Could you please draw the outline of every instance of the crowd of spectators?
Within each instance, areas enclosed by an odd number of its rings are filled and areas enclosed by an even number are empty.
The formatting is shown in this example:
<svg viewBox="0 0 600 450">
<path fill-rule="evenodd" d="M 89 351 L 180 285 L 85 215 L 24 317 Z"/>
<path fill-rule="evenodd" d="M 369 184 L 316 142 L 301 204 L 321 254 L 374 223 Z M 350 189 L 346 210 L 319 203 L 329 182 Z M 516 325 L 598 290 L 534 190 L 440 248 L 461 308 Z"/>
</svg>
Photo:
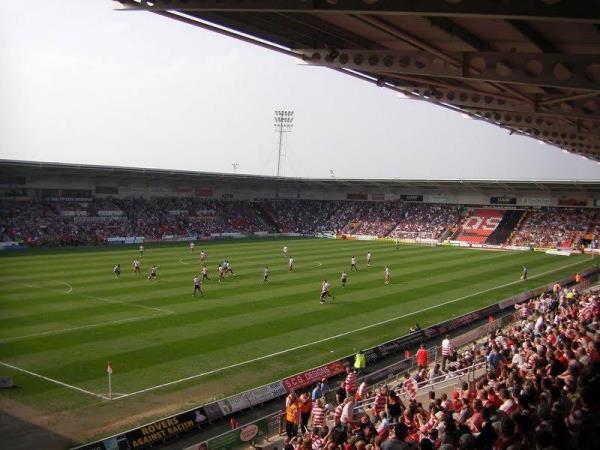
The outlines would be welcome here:
<svg viewBox="0 0 600 450">
<path fill-rule="evenodd" d="M 361 216 L 358 221 L 358 225 L 353 230 L 353 234 L 363 235 L 386 236 L 395 228 L 397 223 L 402 217 L 404 213 L 404 209 L 409 204 L 402 204 L 398 202 L 383 202 L 379 203 L 364 204 L 361 212 Z"/>
<path fill-rule="evenodd" d="M 444 231 L 455 225 L 459 222 L 460 214 L 459 206 L 451 205 L 422 204 L 416 203 L 409 203 L 403 208 L 403 213 L 395 228 L 391 231 L 390 236 L 395 238 L 428 239 L 439 239 Z"/>
<path fill-rule="evenodd" d="M 263 208 L 272 218 L 280 232 L 287 232 L 307 234 L 311 234 L 321 232 L 334 232 L 338 227 L 336 217 L 336 213 L 343 208 L 343 202 L 337 201 L 303 200 L 289 199 L 279 199 L 266 201 L 262 203 Z"/>
<path fill-rule="evenodd" d="M 349 374 L 337 390 L 329 395 L 324 384 L 320 383 L 311 391 L 290 395 L 286 402 L 287 437 L 284 443 L 284 450 L 382 450 L 435 449 L 446 450 L 471 449 L 524 450 L 600 449 L 600 296 L 593 293 L 580 294 L 555 286 L 555 290 L 517 308 L 517 319 L 510 327 L 490 333 L 484 342 L 473 343 L 449 364 L 469 364 L 480 359 L 487 362 L 476 382 L 466 383 L 450 392 L 436 392 L 429 387 L 431 380 L 454 371 L 457 367 L 447 367 L 444 371 L 439 363 L 417 356 L 419 369 L 415 374 L 406 374 L 396 385 L 380 387 L 371 392 Z M 327 423 L 325 419 L 328 409 L 334 418 Z"/>
<path fill-rule="evenodd" d="M 595 227 L 600 223 L 600 215 L 596 209 L 559 208 L 544 208 L 539 210 L 526 212 L 517 230 L 513 232 L 509 241 L 510 245 L 541 247 L 545 248 L 574 247 L 578 245 L 578 240 L 583 233 L 594 232 Z"/>
<path fill-rule="evenodd" d="M 222 201 L 180 198 L 155 198 L 151 199 L 129 198 L 127 199 L 99 199 L 87 202 L 50 202 L 39 201 L 17 202 L 0 202 L 0 240 L 22 242 L 32 246 L 53 245 L 89 245 L 105 243 L 108 237 L 133 237 L 142 236 L 148 239 L 160 239 L 166 236 L 201 236 L 216 233 L 251 232 L 272 230 L 250 202 L 236 201 Z"/>
<path fill-rule="evenodd" d="M 385 202 L 304 200 L 294 199 L 265 200 L 257 202 L 233 200 L 227 201 L 190 198 L 160 197 L 151 199 L 137 198 L 98 198 L 87 202 L 71 201 L 0 201 L 0 241 L 16 241 L 35 246 L 50 245 L 84 245 L 105 243 L 108 237 L 143 237 L 152 241 L 171 236 L 180 237 L 200 237 L 217 233 L 289 232 L 309 235 L 324 233 L 384 236 L 396 238 L 440 239 L 443 233 L 459 222 L 460 206 L 415 203 Z M 592 242 L 597 242 L 597 234 L 600 230 L 600 212 L 590 209 L 547 208 L 526 212 L 517 230 L 512 233 L 509 243 L 513 245 L 548 247 L 576 246 L 583 235 L 593 237 Z"/>
</svg>

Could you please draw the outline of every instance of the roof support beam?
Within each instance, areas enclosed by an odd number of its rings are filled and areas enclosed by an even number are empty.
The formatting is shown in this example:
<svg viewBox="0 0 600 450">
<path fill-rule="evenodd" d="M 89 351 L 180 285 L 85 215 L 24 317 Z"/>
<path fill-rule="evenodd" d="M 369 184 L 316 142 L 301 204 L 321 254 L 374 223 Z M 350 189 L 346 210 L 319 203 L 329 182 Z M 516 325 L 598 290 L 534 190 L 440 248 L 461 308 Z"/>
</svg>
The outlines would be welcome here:
<svg viewBox="0 0 600 450">
<path fill-rule="evenodd" d="M 118 9 L 184 10 L 191 11 L 228 11 L 251 12 L 308 12 L 333 13 L 378 14 L 424 16 L 465 17 L 531 20 L 563 20 L 596 23 L 600 20 L 600 2 L 596 0 L 505 0 L 501 2 L 494 0 L 429 0 L 409 1 L 387 0 L 150 0 L 113 0 L 113 8 Z"/>
<path fill-rule="evenodd" d="M 329 51 L 317 49 L 301 49 L 297 52 L 304 54 L 306 62 L 318 65 L 362 71 L 381 72 L 461 79 L 465 79 L 534 86 L 547 86 L 594 91 L 600 93 L 600 55 L 579 55 L 555 53 L 551 54 L 496 52 L 473 52 L 434 54 L 428 51 L 349 50 L 343 50 L 333 56 Z M 460 68 L 456 65 L 455 61 L 460 62 Z"/>
</svg>

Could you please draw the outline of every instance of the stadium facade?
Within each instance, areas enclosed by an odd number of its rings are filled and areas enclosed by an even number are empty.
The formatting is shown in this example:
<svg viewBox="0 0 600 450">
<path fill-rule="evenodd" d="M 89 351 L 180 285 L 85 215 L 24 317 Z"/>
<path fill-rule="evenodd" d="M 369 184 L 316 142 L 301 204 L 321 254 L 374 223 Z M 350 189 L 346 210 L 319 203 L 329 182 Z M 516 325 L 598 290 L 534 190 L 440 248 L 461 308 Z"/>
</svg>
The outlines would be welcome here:
<svg viewBox="0 0 600 450">
<path fill-rule="evenodd" d="M 395 179 L 320 179 L 261 176 L 251 175 L 103 166 L 0 160 L 0 197 L 5 200 L 87 201 L 96 198 L 140 198 L 169 197 L 220 200 L 300 199 L 313 200 L 394 201 L 471 205 L 507 205 L 521 207 L 600 207 L 600 180 L 441 180 Z"/>
</svg>

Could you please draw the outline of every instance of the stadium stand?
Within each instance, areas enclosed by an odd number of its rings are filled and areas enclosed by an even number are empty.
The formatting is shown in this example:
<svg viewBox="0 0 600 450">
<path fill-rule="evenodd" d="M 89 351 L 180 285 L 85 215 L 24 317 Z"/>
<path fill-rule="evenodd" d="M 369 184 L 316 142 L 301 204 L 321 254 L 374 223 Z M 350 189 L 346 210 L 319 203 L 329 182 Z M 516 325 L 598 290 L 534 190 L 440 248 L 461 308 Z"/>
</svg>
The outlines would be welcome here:
<svg viewBox="0 0 600 450">
<path fill-rule="evenodd" d="M 425 239 L 439 239 L 443 233 L 451 227 L 458 223 L 459 217 L 459 207 L 444 205 L 410 203 L 405 206 L 400 219 L 396 226 L 391 232 L 389 236 L 396 238 Z"/>
<path fill-rule="evenodd" d="M 461 205 L 445 205 L 414 203 L 317 200 L 294 200 L 230 201 L 189 198 L 162 197 L 149 199 L 133 198 L 98 198 L 84 202 L 50 201 L 0 201 L 0 241 L 14 241 L 33 246 L 103 245 L 108 238 L 116 236 L 132 237 L 139 236 L 149 240 L 161 240 L 167 237 L 200 237 L 223 233 L 279 232 L 312 235 L 319 233 L 329 233 L 397 238 L 438 240 L 455 232 L 452 239 L 470 243 L 505 244 L 551 248 L 577 248 L 584 239 L 587 244 L 597 242 L 600 231 L 600 213 L 593 209 L 569 208 L 547 208 L 535 210 L 475 209 L 459 223 Z"/>
<path fill-rule="evenodd" d="M 572 208 L 545 208 L 526 213 L 520 225 L 510 237 L 510 243 L 514 245 L 531 245 L 535 247 L 550 248 L 571 248 L 576 247 L 584 234 L 590 234 L 597 237 L 600 218 L 597 210 L 584 210 Z"/>
<path fill-rule="evenodd" d="M 327 397 L 314 399 L 311 428 L 303 434 L 292 426 L 284 443 L 284 450 L 332 450 L 338 448 L 351 450 L 432 449 L 564 449 L 568 448 L 593 449 L 600 446 L 600 342 L 597 337 L 600 314 L 600 296 L 592 292 L 583 294 L 559 288 L 519 306 L 518 320 L 509 327 L 490 333 L 483 342 L 474 342 L 461 352 L 456 352 L 452 365 L 442 372 L 438 361 L 432 361 L 428 367 L 383 386 L 358 392 L 341 388 L 336 391 L 337 404 L 328 404 L 334 418 L 324 425 L 322 409 L 327 402 Z M 477 380 L 447 393 L 434 389 L 438 380 L 450 377 L 478 361 L 485 361 L 484 370 Z M 286 406 L 288 411 L 298 397 L 289 397 Z M 425 391 L 427 402 L 421 401 Z"/>
<path fill-rule="evenodd" d="M 496 209 L 474 209 L 461 223 L 455 235 L 454 240 L 462 241 L 470 243 L 484 243 L 491 235 L 501 222 L 505 211 Z"/>
</svg>

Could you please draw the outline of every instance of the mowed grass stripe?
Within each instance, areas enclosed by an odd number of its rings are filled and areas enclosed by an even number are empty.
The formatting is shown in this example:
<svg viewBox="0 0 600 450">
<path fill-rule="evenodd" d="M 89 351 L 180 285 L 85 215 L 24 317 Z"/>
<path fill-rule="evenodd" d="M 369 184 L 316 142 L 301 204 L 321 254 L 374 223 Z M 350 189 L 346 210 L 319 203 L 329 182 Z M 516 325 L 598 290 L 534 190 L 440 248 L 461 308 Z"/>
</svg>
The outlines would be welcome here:
<svg viewBox="0 0 600 450">
<path fill-rule="evenodd" d="M 221 332 L 208 336 L 204 336 L 203 342 L 220 342 L 220 348 L 238 344 L 237 343 L 246 341 L 247 332 L 253 327 L 246 327 L 243 329 L 236 329 L 235 333 Z M 208 348 L 198 348 L 197 344 L 194 349 L 189 340 L 182 340 L 180 341 L 173 341 L 166 345 L 155 346 L 145 349 L 151 353 L 157 355 L 173 351 L 177 347 L 181 347 L 188 348 L 190 352 L 199 351 L 206 352 Z M 285 324 L 289 332 L 291 327 L 287 326 L 284 321 L 279 321 L 274 325 L 273 323 L 269 324 L 269 333 L 281 334 L 280 324 Z M 128 352 L 116 356 L 112 359 L 118 360 L 122 355 L 125 360 L 136 360 L 135 352 Z M 320 313 L 319 316 L 320 323 L 327 322 L 332 323 L 335 318 L 327 314 Z M 294 317 L 301 322 L 305 322 L 306 316 L 311 312 L 298 316 Z M 93 359 L 85 362 L 85 366 L 93 366 L 97 365 Z M 147 360 L 146 363 L 152 365 L 153 360 Z M 374 301 L 370 301 L 370 307 L 372 310 Z M 404 301 L 402 306 L 407 306 L 408 302 Z M 345 312 L 348 311 L 347 305 L 344 305 Z M 423 288 L 419 290 L 415 290 L 418 294 Z M 335 314 L 339 319 L 339 312 Z M 230 335 L 228 339 L 227 334 Z M 350 315 L 346 313 L 346 316 Z"/>
<path fill-rule="evenodd" d="M 146 301 L 154 298 L 158 298 L 164 301 L 164 297 L 177 296 L 181 299 L 183 293 L 188 294 L 193 273 L 176 276 L 176 278 L 169 277 L 169 286 L 175 286 L 168 289 L 163 277 L 161 278 L 160 287 L 156 287 L 154 283 L 144 283 L 145 279 L 132 274 L 126 282 L 124 278 L 116 281 L 114 277 L 108 278 L 109 284 L 105 282 L 88 283 L 89 288 L 86 293 L 98 295 L 103 294 L 103 298 L 140 303 L 152 306 L 161 306 L 165 303 L 150 303 Z M 206 282 L 206 290 L 211 286 L 215 286 L 211 291 L 211 297 L 221 298 L 229 295 L 229 290 L 238 290 L 242 288 L 248 292 L 263 291 L 261 271 L 241 271 L 239 277 L 231 278 L 226 282 L 218 285 Z M 292 273 L 274 271 L 271 284 L 284 287 L 289 284 L 296 283 L 302 279 L 313 281 L 316 287 L 322 278 L 314 276 L 322 271 L 323 266 L 306 271 L 299 270 Z M 73 299 L 81 294 L 81 289 L 76 289 L 71 294 L 60 297 L 53 294 L 51 302 L 45 300 L 46 296 L 34 288 L 27 291 L 31 298 L 44 305 L 53 305 L 63 301 L 73 304 Z M 470 254 L 466 254 L 453 260 L 451 265 L 456 265 L 461 260 L 479 261 L 492 258 L 507 257 L 507 254 Z M 435 268 L 445 266 L 435 255 L 430 254 L 401 266 L 411 266 L 418 262 L 439 261 L 431 266 Z M 23 315 L 29 310 L 48 311 L 53 310 L 33 303 L 19 305 L 18 311 Z M 381 271 L 374 272 L 378 266 L 351 275 L 360 278 L 369 273 L 381 278 Z M 93 307 L 88 302 L 80 301 L 74 309 L 83 309 Z M 132 300 L 132 295 L 142 297 L 141 300 Z M 111 291 L 116 291 L 117 297 L 110 296 Z M 328 262 L 327 267 L 335 264 Z M 9 315 L 9 317 L 16 317 L 20 315 Z M 104 291 L 98 290 L 104 286 Z M 56 308 L 61 311 L 66 308 Z M 40 291 L 46 290 L 41 286 Z M 171 300 L 168 305 L 172 306 Z M 79 283 L 73 282 L 75 286 Z M 282 284 L 283 279 L 286 283 Z"/>
<path fill-rule="evenodd" d="M 179 271 L 171 280 L 158 283 L 140 293 L 144 304 L 170 305 L 176 311 L 185 310 L 185 314 L 149 319 L 127 325 L 80 331 L 71 335 L 59 335 L 22 342 L 19 360 L 25 364 L 63 372 L 83 372 L 75 377 L 87 385 L 98 383 L 102 386 L 105 361 L 102 355 L 92 359 L 93 350 L 113 352 L 115 348 L 123 348 L 117 357 L 121 379 L 133 390 L 154 382 L 165 382 L 165 376 L 185 375 L 207 364 L 202 354 L 211 356 L 211 365 L 253 354 L 263 354 L 270 348 L 278 351 L 285 343 L 306 342 L 308 333 L 313 338 L 330 336 L 360 320 L 371 323 L 399 310 L 417 310 L 439 298 L 447 298 L 452 293 L 473 290 L 471 284 L 489 287 L 489 283 L 502 279 L 513 280 L 519 276 L 521 263 L 536 263 L 529 271 L 532 275 L 541 268 L 558 266 L 569 260 L 526 254 L 513 255 L 440 248 L 403 247 L 398 252 L 391 246 L 378 243 L 316 241 L 318 246 L 309 250 L 327 255 L 315 262 L 323 262 L 323 266 L 285 275 L 280 267 L 273 271 L 274 284 L 264 289 L 254 269 L 262 270 L 262 257 L 249 256 L 246 263 L 238 265 L 233 257 L 229 256 L 242 277 L 222 287 L 223 299 L 193 300 L 191 296 L 189 275 L 195 268 L 177 262 L 185 248 L 160 248 L 165 257 L 174 258 L 170 264 Z M 343 303 L 325 306 L 333 311 L 346 310 L 352 302 L 357 305 L 352 314 L 326 316 L 316 302 L 321 278 L 338 276 L 340 269 L 349 267 L 349 258 L 353 252 L 359 258 L 360 268 L 364 267 L 364 251 L 372 249 L 377 267 L 351 275 L 351 284 Z M 385 295 L 381 295 L 383 258 L 390 259 L 395 281 Z M 286 262 L 281 253 L 281 243 L 264 243 L 270 246 L 266 253 L 275 252 L 271 259 L 284 268 Z M 320 357 L 310 353 L 320 346 L 299 355 L 289 370 Z M 510 274 L 489 274 L 467 280 L 467 276 L 479 273 L 489 265 Z M 163 353 L 161 360 L 151 358 L 143 365 L 145 351 Z M 297 320 L 305 321 L 305 327 L 289 327 L 284 330 L 278 327 Z M 94 283 L 93 289 L 108 285 L 104 270 L 102 277 Z M 226 338 L 222 334 L 239 334 L 238 329 L 245 335 L 245 340 Z M 293 248 L 298 244 L 309 244 L 314 241 L 288 243 L 297 259 L 301 253 Z M 62 351 L 66 355 L 64 368 L 58 368 L 56 362 Z M 328 317 L 313 323 L 309 321 L 310 314 Z M 231 244 L 224 244 L 223 255 L 232 255 Z M 278 365 L 287 357 L 268 364 L 276 373 Z M 154 368 L 170 365 L 172 370 L 154 372 Z M 365 333 L 364 338 L 377 339 L 380 334 Z M 418 290 L 418 283 L 427 284 L 428 292 Z M 194 347 L 186 352 L 177 353 L 178 347 Z M 81 365 L 90 365 L 90 374 L 86 375 Z M 286 277 L 284 285 L 277 285 L 276 279 Z M 438 311 L 432 310 L 426 316 L 436 318 Z M 269 292 L 265 289 L 276 287 L 283 292 Z M 129 297 L 130 293 L 122 293 L 113 298 Z M 459 306 L 472 309 L 475 302 Z M 403 332 L 394 325 L 393 332 L 397 335 Z M 0 352 L 5 358 L 5 346 L 0 346 Z M 464 278 L 456 284 L 457 273 Z M 26 310 L 36 313 L 29 303 Z M 495 264 L 506 258 L 506 265 Z M 263 328 L 269 328 L 266 333 L 257 333 Z M 221 254 L 209 250 L 209 256 Z M 355 342 L 355 336 L 343 341 Z M 126 288 L 138 291 L 143 291 L 138 287 Z M 0 257 L 0 268 L 6 261 Z M 54 345 L 39 345 L 48 341 Z M 103 367 L 96 373 L 98 363 Z"/>
<path fill-rule="evenodd" d="M 306 291 L 302 290 L 301 290 L 299 286 L 297 286 L 295 291 L 291 293 L 288 293 L 287 297 L 280 297 L 280 301 L 285 301 L 286 299 L 295 300 L 289 295 L 294 295 L 301 292 L 306 294 Z M 308 286 L 309 290 L 308 289 L 309 294 L 311 292 L 313 288 L 312 284 Z M 263 295 L 265 295 L 269 294 L 269 292 L 265 290 L 263 286 L 262 291 L 263 289 Z M 228 311 L 225 313 L 227 317 L 231 317 L 232 313 Z M 372 287 L 365 284 L 364 283 L 361 289 L 365 289 L 368 287 Z M 376 282 L 374 286 L 376 290 L 380 285 L 380 284 Z M 471 281 L 468 276 L 464 279 L 464 281 L 468 281 L 470 283 Z M 257 309 L 257 304 L 255 301 L 252 308 Z M 418 282 L 419 277 L 415 277 L 415 281 Z M 110 312 L 108 311 L 104 311 L 104 314 L 108 314 Z M 267 295 L 267 301 L 271 299 Z M 477 278 L 478 280 L 482 277 L 478 276 Z M 245 295 L 241 295 L 244 299 L 245 299 Z M 497 266 L 494 270 L 498 270 Z M 454 283 L 458 282 L 454 279 Z M 350 289 L 346 292 L 350 293 Z M 270 308 L 269 304 L 266 308 Z M 347 296 L 348 300 L 351 297 Z M 354 294 L 357 292 L 355 291 L 352 293 Z M 194 304 L 199 304 L 196 302 L 194 302 Z M 48 320 L 48 317 L 46 317 L 46 320 Z M 186 296 L 186 298 L 190 298 L 188 297 Z M 390 288 L 392 288 L 391 285 Z M 312 299 L 312 294 L 311 297 Z"/>
<path fill-rule="evenodd" d="M 314 297 L 313 293 L 318 294 L 320 280 L 313 275 L 305 275 L 305 276 L 288 280 L 287 284 L 294 284 L 292 292 L 289 285 L 271 289 L 276 286 L 264 286 L 260 283 L 252 283 L 252 286 L 244 286 L 244 292 L 235 296 L 228 296 L 228 292 L 238 289 L 242 286 L 233 285 L 228 291 L 223 288 L 224 283 L 215 287 L 218 291 L 210 292 L 211 298 L 221 298 L 228 297 L 228 301 L 239 299 L 243 302 L 248 300 L 249 294 L 255 300 L 262 298 L 271 305 L 273 296 L 283 301 L 287 297 L 279 295 L 284 293 L 288 296 L 302 294 L 310 298 Z M 0 325 L 6 331 L 11 328 L 11 324 L 15 327 L 33 324 L 39 321 L 46 323 L 58 322 L 63 323 L 79 313 L 83 308 L 90 314 L 99 316 L 111 313 L 115 310 L 104 306 L 90 306 L 89 302 L 81 301 L 77 309 L 61 310 L 51 312 L 45 311 L 35 314 L 29 313 L 16 323 L 9 318 L 0 321 Z M 467 268 L 475 267 L 479 270 L 482 262 L 492 259 L 506 258 L 507 254 L 498 253 L 489 254 L 474 253 L 470 255 L 461 255 L 461 259 L 457 258 L 450 265 L 464 272 Z M 379 270 L 376 275 L 372 270 L 367 270 L 352 274 L 351 282 L 353 286 L 365 286 L 365 280 L 375 281 L 375 285 L 379 287 L 381 283 L 381 275 Z M 426 271 L 402 273 L 402 278 L 411 279 L 417 284 L 423 279 L 422 275 L 428 274 L 432 267 L 448 267 L 447 263 L 442 262 L 434 265 L 429 265 Z M 185 288 L 183 295 L 180 285 L 172 292 L 173 296 L 178 296 L 180 301 L 194 305 L 199 302 L 190 302 L 189 288 Z M 171 291 L 161 286 L 158 292 L 168 296 L 171 295 Z M 170 309 L 177 310 L 173 307 L 174 303 L 171 299 L 168 304 Z M 299 284 L 300 279 L 304 280 L 309 279 L 309 283 Z M 466 259 L 469 259 L 460 265 L 459 261 Z M 151 304 L 148 302 L 139 302 L 141 304 Z M 153 289 L 157 290 L 158 288 L 153 285 Z M 254 309 L 258 305 L 254 302 Z M 415 267 L 421 266 L 411 264 Z"/>
</svg>

